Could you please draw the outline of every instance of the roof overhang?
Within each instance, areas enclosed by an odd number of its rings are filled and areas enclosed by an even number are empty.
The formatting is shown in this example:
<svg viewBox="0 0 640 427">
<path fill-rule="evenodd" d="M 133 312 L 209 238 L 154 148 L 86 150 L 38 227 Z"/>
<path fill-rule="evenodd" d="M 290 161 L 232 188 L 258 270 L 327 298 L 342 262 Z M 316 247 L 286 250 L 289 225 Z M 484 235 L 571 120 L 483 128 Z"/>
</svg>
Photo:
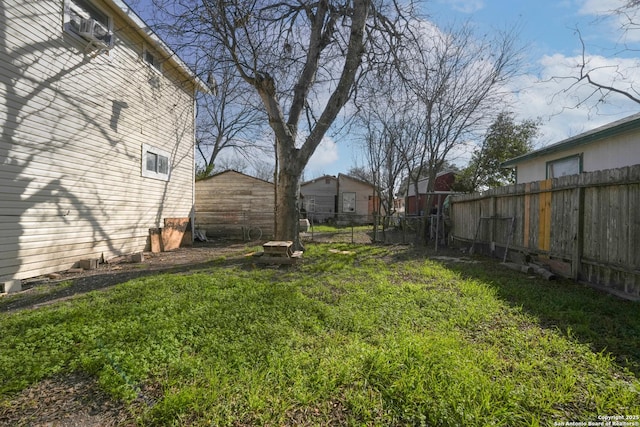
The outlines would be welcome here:
<svg viewBox="0 0 640 427">
<path fill-rule="evenodd" d="M 182 71 L 194 84 L 197 90 L 204 93 L 210 92 L 211 90 L 208 84 L 194 73 L 187 64 L 153 31 L 135 11 L 122 0 L 104 0 L 111 3 L 123 19 L 131 24 L 134 29 L 140 34 L 156 49 L 168 58 L 168 60 L 174 63 L 180 71 Z"/>
<path fill-rule="evenodd" d="M 501 164 L 501 168 L 512 168 L 523 162 L 542 156 L 568 150 L 579 146 L 589 144 L 607 138 L 633 130 L 640 129 L 640 114 L 636 114 L 614 122 L 566 139 L 559 142 L 506 161 Z"/>
</svg>

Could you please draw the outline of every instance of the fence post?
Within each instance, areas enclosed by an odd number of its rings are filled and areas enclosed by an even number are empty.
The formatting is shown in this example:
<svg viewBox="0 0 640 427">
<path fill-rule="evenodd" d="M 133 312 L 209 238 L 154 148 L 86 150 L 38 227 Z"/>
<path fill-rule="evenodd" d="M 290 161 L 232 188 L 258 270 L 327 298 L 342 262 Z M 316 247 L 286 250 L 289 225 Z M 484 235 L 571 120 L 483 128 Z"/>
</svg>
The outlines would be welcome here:
<svg viewBox="0 0 640 427">
<path fill-rule="evenodd" d="M 490 251 L 493 256 L 496 246 L 496 223 L 494 218 L 498 217 L 497 216 L 497 199 L 494 195 L 490 200 L 490 213 L 489 217 L 492 218 L 489 220 L 490 234 Z"/>
<path fill-rule="evenodd" d="M 577 192 L 577 198 L 578 208 L 576 214 L 577 215 L 576 222 L 576 233 L 572 257 L 571 268 L 571 275 L 573 280 L 578 280 L 581 269 L 581 259 L 583 251 L 584 233 L 584 214 L 585 190 L 582 185 L 578 185 Z"/>
</svg>

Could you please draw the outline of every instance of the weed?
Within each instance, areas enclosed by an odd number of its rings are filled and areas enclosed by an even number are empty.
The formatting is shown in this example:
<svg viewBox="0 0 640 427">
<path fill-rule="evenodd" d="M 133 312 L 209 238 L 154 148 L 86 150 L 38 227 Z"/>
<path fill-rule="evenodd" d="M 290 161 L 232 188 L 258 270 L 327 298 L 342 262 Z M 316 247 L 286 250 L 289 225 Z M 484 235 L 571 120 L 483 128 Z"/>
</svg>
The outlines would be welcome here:
<svg viewBox="0 0 640 427">
<path fill-rule="evenodd" d="M 529 279 L 491 264 L 447 264 L 411 254 L 409 248 L 309 244 L 303 264 L 288 270 L 246 269 L 229 263 L 191 274 L 161 274 L 127 282 L 107 291 L 90 293 L 66 303 L 30 311 L 0 315 L 0 393 L 7 399 L 28 385 L 59 372 L 81 370 L 96 376 L 105 390 L 128 401 L 138 396 L 145 381 L 159 381 L 165 395 L 140 415 L 140 423 L 154 425 L 210 424 L 215 425 L 436 425 L 440 426 L 545 425 L 571 420 L 597 421 L 597 415 L 640 414 L 640 384 L 633 370 L 639 359 L 637 307 L 582 288 Z"/>
</svg>

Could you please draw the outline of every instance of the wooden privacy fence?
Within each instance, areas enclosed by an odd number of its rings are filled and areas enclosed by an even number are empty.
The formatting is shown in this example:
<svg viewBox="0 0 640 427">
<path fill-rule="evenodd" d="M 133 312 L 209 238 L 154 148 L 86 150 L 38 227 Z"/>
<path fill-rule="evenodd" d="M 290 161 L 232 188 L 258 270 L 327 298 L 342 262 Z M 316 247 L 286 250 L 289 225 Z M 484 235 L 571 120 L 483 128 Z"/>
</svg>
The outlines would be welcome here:
<svg viewBox="0 0 640 427">
<path fill-rule="evenodd" d="M 593 172 L 542 181 L 497 188 L 484 192 L 453 197 L 451 210 L 452 228 L 450 235 L 455 242 L 473 245 L 475 250 L 488 251 L 500 257 L 518 252 L 536 256 L 544 260 L 556 273 L 597 286 L 632 299 L 640 299 L 640 164 L 629 167 Z"/>
</svg>

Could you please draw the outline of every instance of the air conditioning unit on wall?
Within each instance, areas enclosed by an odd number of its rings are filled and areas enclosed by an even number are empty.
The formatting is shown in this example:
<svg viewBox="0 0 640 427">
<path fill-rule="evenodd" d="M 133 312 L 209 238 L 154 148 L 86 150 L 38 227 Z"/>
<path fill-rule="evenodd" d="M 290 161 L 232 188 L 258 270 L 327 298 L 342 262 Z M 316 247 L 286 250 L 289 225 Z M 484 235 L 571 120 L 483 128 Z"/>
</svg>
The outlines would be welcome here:
<svg viewBox="0 0 640 427">
<path fill-rule="evenodd" d="M 88 40 L 94 45 L 98 47 L 108 49 L 112 47 L 112 35 L 104 25 L 94 19 L 82 19 L 79 32 L 81 36 Z"/>
</svg>

